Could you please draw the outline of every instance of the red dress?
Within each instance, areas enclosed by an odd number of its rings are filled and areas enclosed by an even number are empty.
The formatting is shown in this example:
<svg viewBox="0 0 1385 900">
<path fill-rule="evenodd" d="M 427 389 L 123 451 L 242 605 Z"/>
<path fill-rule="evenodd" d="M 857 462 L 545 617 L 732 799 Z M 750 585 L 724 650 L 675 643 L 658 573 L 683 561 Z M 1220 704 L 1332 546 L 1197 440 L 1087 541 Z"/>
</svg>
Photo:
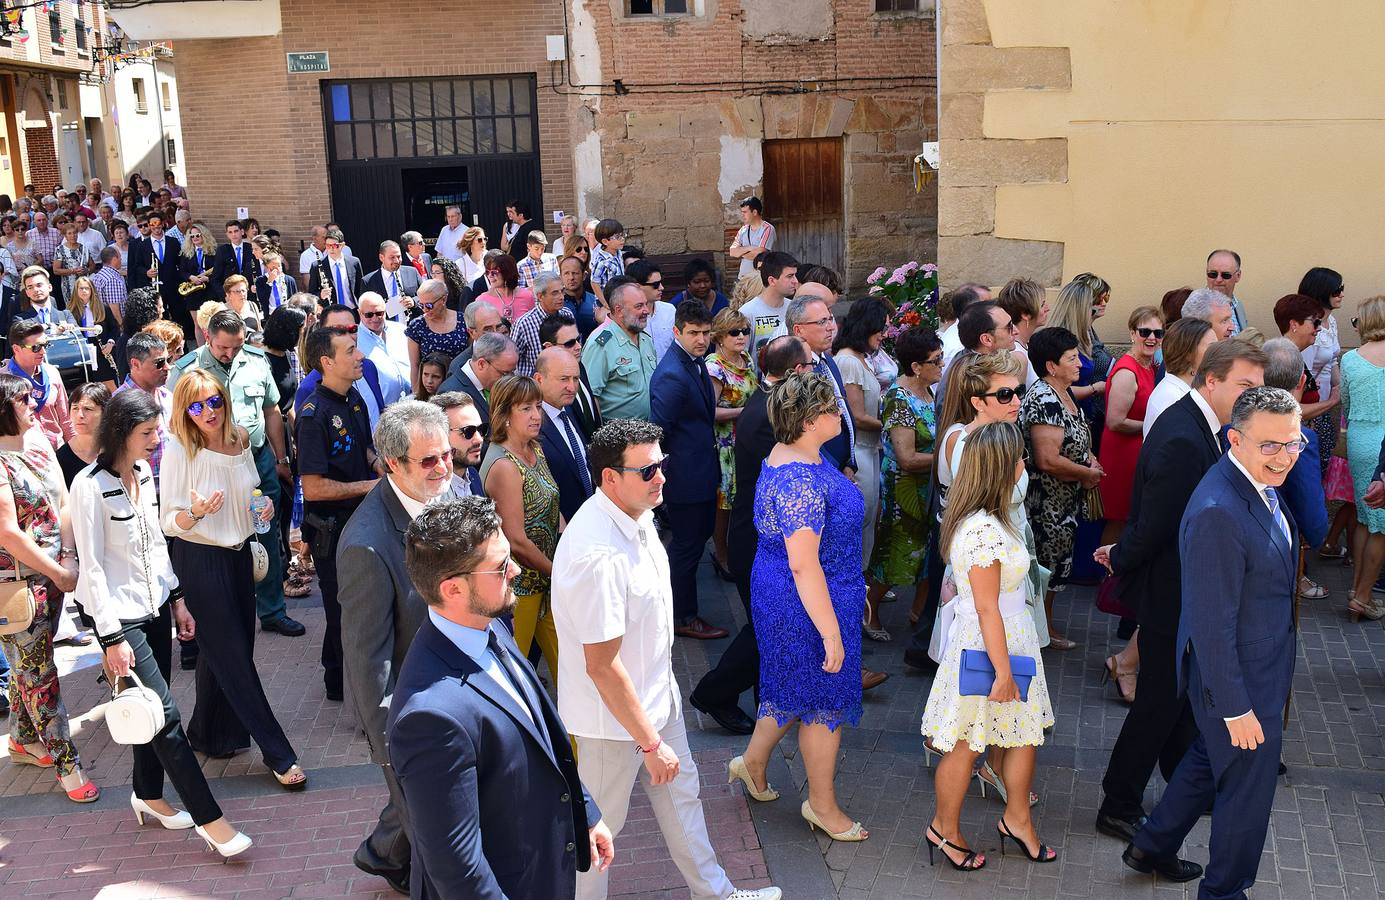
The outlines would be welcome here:
<svg viewBox="0 0 1385 900">
<path fill-rule="evenodd" d="M 1107 427 L 1103 433 L 1098 459 L 1106 473 L 1098 485 L 1106 519 L 1124 520 L 1129 517 L 1136 464 L 1143 440 L 1142 432 L 1138 431 L 1132 434 L 1118 433 Z M 1131 355 L 1125 354 L 1112 368 L 1107 385 L 1118 371 L 1125 370 L 1133 373 L 1137 383 L 1136 396 L 1126 417 L 1131 420 L 1143 421 L 1148 400 L 1155 386 L 1155 369 L 1142 367 Z M 1106 397 L 1109 409 L 1109 392 Z"/>
</svg>

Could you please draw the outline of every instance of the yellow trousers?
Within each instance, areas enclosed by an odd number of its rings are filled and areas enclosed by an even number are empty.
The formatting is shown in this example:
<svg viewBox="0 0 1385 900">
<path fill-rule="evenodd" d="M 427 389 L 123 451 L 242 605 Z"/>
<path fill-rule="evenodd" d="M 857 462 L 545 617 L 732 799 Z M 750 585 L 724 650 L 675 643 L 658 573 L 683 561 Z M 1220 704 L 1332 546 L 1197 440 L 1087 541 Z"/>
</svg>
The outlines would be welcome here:
<svg viewBox="0 0 1385 900">
<path fill-rule="evenodd" d="M 554 692 L 557 687 L 558 642 L 553 617 L 546 609 L 546 595 L 541 593 L 518 596 L 513 616 L 514 637 L 521 653 L 527 657 L 536 639 L 549 668 Z M 539 614 L 544 609 L 543 616 Z"/>
</svg>

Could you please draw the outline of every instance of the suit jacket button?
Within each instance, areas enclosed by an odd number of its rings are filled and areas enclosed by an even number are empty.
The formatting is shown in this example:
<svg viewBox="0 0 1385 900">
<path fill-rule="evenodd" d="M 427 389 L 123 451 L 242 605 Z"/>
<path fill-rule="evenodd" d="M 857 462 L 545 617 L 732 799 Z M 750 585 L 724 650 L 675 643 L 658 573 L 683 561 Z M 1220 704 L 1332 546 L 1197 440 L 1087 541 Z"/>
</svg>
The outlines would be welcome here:
<svg viewBox="0 0 1385 900">
<path fill-rule="evenodd" d="M 570 800 L 570 794 L 565 793 L 560 796 L 560 802 L 564 803 L 568 803 Z"/>
<path fill-rule="evenodd" d="M 575 851 L 575 843 L 569 842 L 566 846 L 565 850 L 570 853 Z"/>
</svg>

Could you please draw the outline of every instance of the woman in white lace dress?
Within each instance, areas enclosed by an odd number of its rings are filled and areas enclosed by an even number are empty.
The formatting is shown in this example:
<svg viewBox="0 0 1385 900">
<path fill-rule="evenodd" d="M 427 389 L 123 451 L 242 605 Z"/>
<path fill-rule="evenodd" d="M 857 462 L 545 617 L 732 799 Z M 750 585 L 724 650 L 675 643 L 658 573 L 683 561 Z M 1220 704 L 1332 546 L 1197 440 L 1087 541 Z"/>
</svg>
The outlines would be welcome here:
<svg viewBox="0 0 1385 900">
<path fill-rule="evenodd" d="M 960 870 L 969 871 L 985 866 L 985 857 L 970 851 L 961 834 L 960 811 L 976 758 L 989 746 L 1006 747 L 1002 776 L 1009 790 L 1007 805 L 996 827 L 1003 840 L 1013 839 L 1033 862 L 1052 862 L 1058 855 L 1040 842 L 1030 814 L 1029 789 L 1033 779 L 1036 747 L 1043 743 L 1043 729 L 1054 724 L 1034 618 L 1027 605 L 1030 556 L 1008 513 L 1013 488 L 1023 472 L 1023 438 L 1017 426 L 1002 422 L 982 426 L 969 436 L 960 468 L 951 488 L 938 544 L 956 576 L 958 590 L 940 656 L 941 662 L 924 711 L 921 731 L 942 755 L 935 774 L 937 808 L 925 839 Z M 984 650 L 997 672 L 989 696 L 962 696 L 959 691 L 962 650 Z M 1030 657 L 1036 664 L 1024 701 L 1011 670 L 1010 656 Z"/>
</svg>

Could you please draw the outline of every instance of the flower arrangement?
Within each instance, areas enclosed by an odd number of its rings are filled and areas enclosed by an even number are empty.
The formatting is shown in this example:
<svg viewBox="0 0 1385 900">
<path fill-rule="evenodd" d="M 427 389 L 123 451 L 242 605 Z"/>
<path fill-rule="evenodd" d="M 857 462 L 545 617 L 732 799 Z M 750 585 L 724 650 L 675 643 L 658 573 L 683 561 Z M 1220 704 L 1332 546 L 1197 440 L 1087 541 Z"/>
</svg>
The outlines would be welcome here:
<svg viewBox="0 0 1385 900">
<path fill-rule="evenodd" d="M 887 352 L 893 357 L 895 341 L 902 332 L 921 325 L 937 330 L 939 319 L 936 309 L 939 295 L 937 265 L 909 261 L 890 272 L 884 267 L 877 268 L 867 279 L 872 294 L 887 298 L 895 308 L 894 314 L 890 317 L 882 344 Z"/>
</svg>

